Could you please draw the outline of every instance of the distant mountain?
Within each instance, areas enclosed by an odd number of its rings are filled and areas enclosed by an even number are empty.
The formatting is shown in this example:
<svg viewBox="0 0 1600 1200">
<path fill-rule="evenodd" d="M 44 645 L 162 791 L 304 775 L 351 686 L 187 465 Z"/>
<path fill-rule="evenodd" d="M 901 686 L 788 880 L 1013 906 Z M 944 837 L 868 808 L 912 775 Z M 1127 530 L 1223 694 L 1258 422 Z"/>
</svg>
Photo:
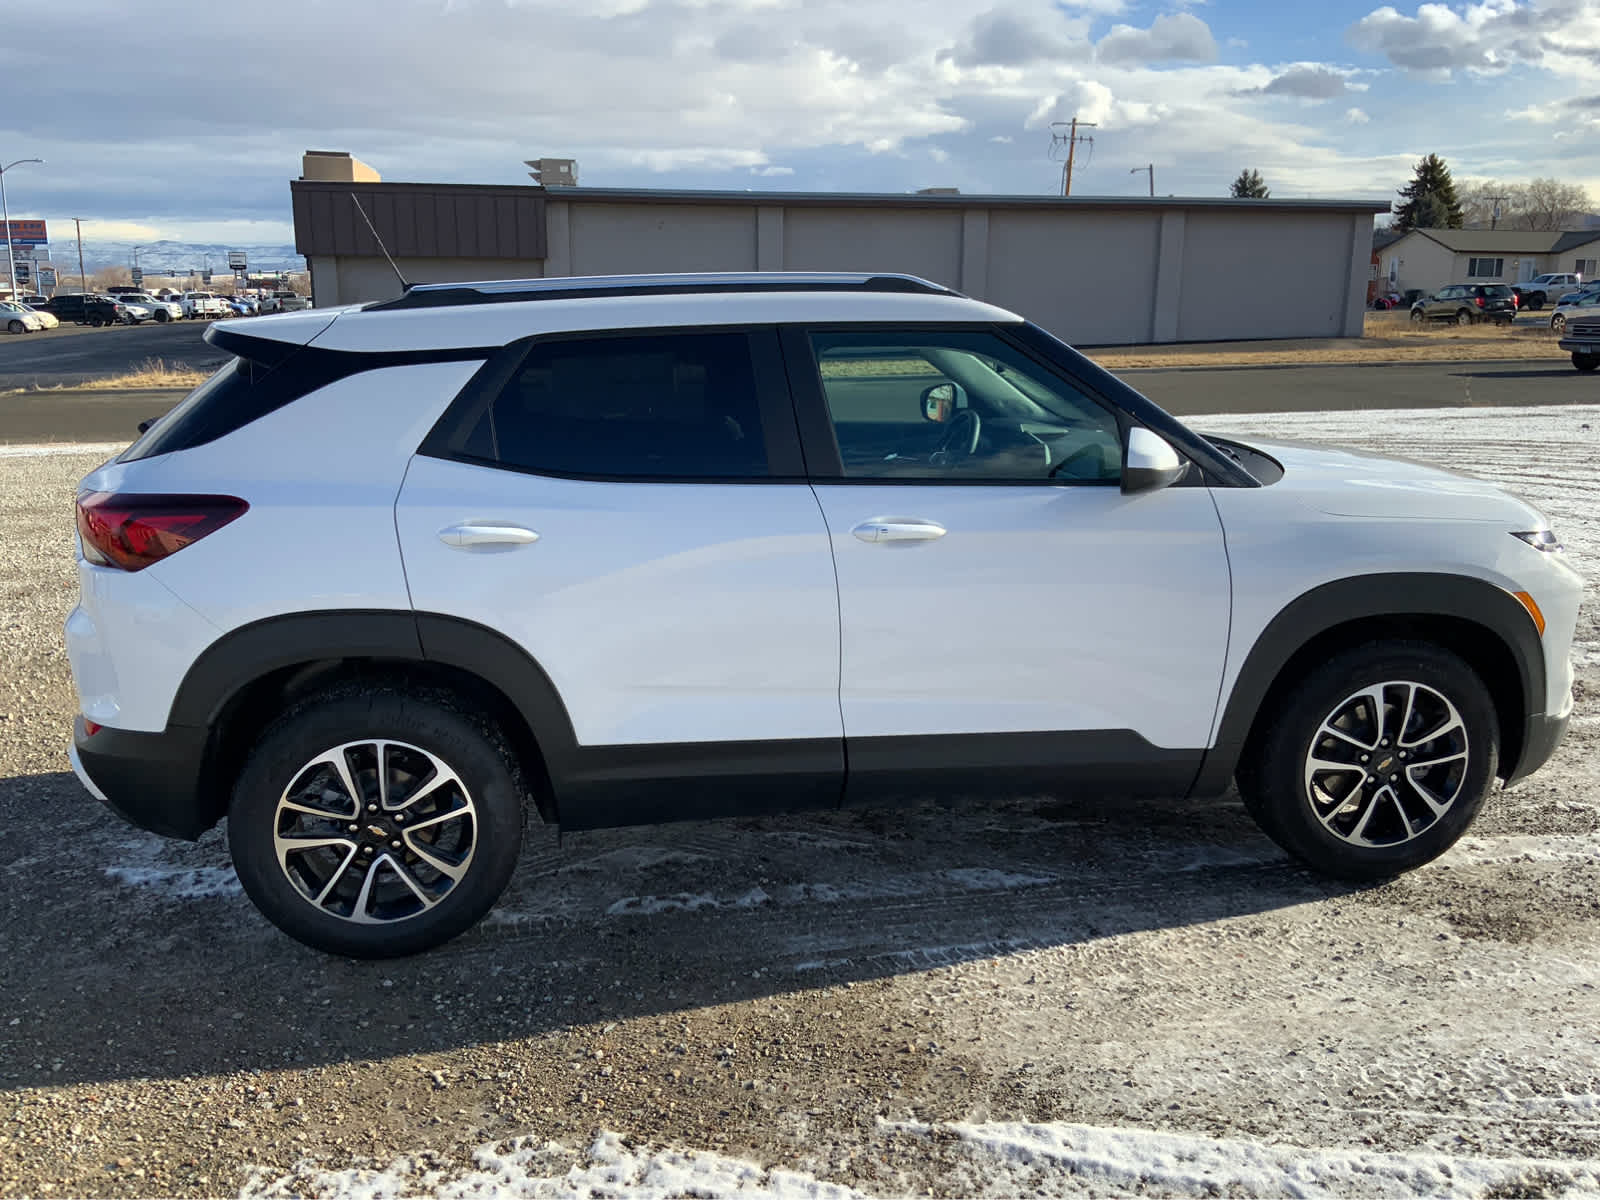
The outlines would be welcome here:
<svg viewBox="0 0 1600 1200">
<path fill-rule="evenodd" d="M 139 245 L 139 265 L 149 274 L 185 274 L 206 269 L 208 261 L 212 272 L 227 274 L 228 253 L 239 249 L 246 253 L 251 271 L 304 271 L 305 261 L 290 244 L 275 245 L 201 244 L 166 240 L 148 243 L 102 241 L 84 237 L 83 258 L 85 269 L 91 274 L 108 267 L 132 265 L 134 245 Z M 74 240 L 55 238 L 50 246 L 52 258 L 58 269 L 77 273 L 77 247 Z"/>
</svg>

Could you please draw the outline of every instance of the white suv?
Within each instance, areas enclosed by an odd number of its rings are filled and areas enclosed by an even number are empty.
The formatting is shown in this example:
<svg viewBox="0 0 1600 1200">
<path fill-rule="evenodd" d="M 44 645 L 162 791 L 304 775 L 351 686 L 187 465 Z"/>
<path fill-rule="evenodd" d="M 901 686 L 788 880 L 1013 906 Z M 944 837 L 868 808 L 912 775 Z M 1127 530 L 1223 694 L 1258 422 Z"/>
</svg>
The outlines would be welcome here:
<svg viewBox="0 0 1600 1200">
<path fill-rule="evenodd" d="M 1271 837 L 1315 868 L 1351 879 L 1386 877 L 1437 856 L 1463 833 L 1495 780 L 1518 781 L 1550 757 L 1572 711 L 1570 649 L 1581 587 L 1542 515 L 1491 485 L 1416 465 L 1336 451 L 1203 438 L 1021 316 L 906 276 L 757 274 L 544 280 L 414 287 L 396 301 L 235 321 L 206 336 L 238 357 L 83 485 L 78 501 L 81 597 L 65 628 L 81 708 L 71 758 L 89 790 L 141 828 L 193 839 L 224 816 L 240 881 L 268 918 L 307 944 L 357 957 L 414 953 L 463 931 L 491 907 L 514 869 L 525 813 L 578 828 L 959 793 L 1071 791 L 1215 796 L 1237 776 L 1248 807 Z"/>
</svg>

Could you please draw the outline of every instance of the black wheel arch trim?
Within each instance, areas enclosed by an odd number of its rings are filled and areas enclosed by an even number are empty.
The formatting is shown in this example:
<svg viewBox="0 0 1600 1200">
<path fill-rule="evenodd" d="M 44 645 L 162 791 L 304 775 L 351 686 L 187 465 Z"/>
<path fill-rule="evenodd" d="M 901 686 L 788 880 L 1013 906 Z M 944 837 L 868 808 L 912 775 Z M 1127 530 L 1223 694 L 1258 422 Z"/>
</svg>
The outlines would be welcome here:
<svg viewBox="0 0 1600 1200">
<path fill-rule="evenodd" d="M 1325 583 L 1297 597 L 1276 614 L 1252 645 L 1225 700 L 1214 744 L 1207 752 L 1190 793 L 1200 796 L 1220 794 L 1233 777 L 1263 704 L 1282 671 L 1300 651 L 1317 638 L 1353 621 L 1380 619 L 1450 619 L 1478 626 L 1496 638 L 1514 662 L 1520 687 L 1510 734 L 1517 743 L 1517 756 L 1502 759 L 1500 774 L 1511 779 L 1527 773 L 1518 760 L 1529 753 L 1522 732 L 1525 723 L 1545 711 L 1546 674 L 1541 637 L 1521 602 L 1505 590 L 1479 578 L 1454 574 L 1395 572 L 1353 576 Z"/>
</svg>

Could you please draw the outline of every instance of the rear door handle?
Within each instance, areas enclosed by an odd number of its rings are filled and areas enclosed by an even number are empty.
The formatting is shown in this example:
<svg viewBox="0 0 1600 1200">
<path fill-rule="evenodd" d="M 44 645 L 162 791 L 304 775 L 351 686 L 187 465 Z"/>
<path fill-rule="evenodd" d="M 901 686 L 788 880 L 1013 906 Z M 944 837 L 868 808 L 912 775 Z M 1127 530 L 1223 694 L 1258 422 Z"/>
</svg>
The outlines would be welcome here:
<svg viewBox="0 0 1600 1200">
<path fill-rule="evenodd" d="M 880 518 L 861 522 L 850 531 L 859 540 L 870 543 L 887 542 L 929 541 L 941 538 L 947 533 L 946 528 L 936 522 L 920 519 L 902 519 Z"/>
<path fill-rule="evenodd" d="M 439 539 L 446 545 L 458 548 L 469 548 L 487 546 L 510 546 L 530 544 L 539 540 L 540 535 L 535 531 L 513 524 L 463 523 L 446 527 L 438 532 Z"/>
</svg>

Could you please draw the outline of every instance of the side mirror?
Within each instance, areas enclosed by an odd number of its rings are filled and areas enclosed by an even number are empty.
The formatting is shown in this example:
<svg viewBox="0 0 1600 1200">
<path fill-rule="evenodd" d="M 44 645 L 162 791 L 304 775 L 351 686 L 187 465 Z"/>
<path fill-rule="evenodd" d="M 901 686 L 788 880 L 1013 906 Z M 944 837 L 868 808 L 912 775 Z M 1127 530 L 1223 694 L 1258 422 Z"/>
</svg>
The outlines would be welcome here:
<svg viewBox="0 0 1600 1200">
<path fill-rule="evenodd" d="M 1131 427 L 1125 441 L 1121 483 L 1122 494 L 1132 494 L 1163 489 L 1181 480 L 1189 470 L 1189 464 L 1160 436 L 1142 427 Z"/>
<path fill-rule="evenodd" d="M 920 409 L 923 420 L 936 423 L 947 423 L 958 410 L 967 406 L 967 395 L 960 385 L 953 382 L 946 382 L 923 389 L 920 398 Z"/>
</svg>

